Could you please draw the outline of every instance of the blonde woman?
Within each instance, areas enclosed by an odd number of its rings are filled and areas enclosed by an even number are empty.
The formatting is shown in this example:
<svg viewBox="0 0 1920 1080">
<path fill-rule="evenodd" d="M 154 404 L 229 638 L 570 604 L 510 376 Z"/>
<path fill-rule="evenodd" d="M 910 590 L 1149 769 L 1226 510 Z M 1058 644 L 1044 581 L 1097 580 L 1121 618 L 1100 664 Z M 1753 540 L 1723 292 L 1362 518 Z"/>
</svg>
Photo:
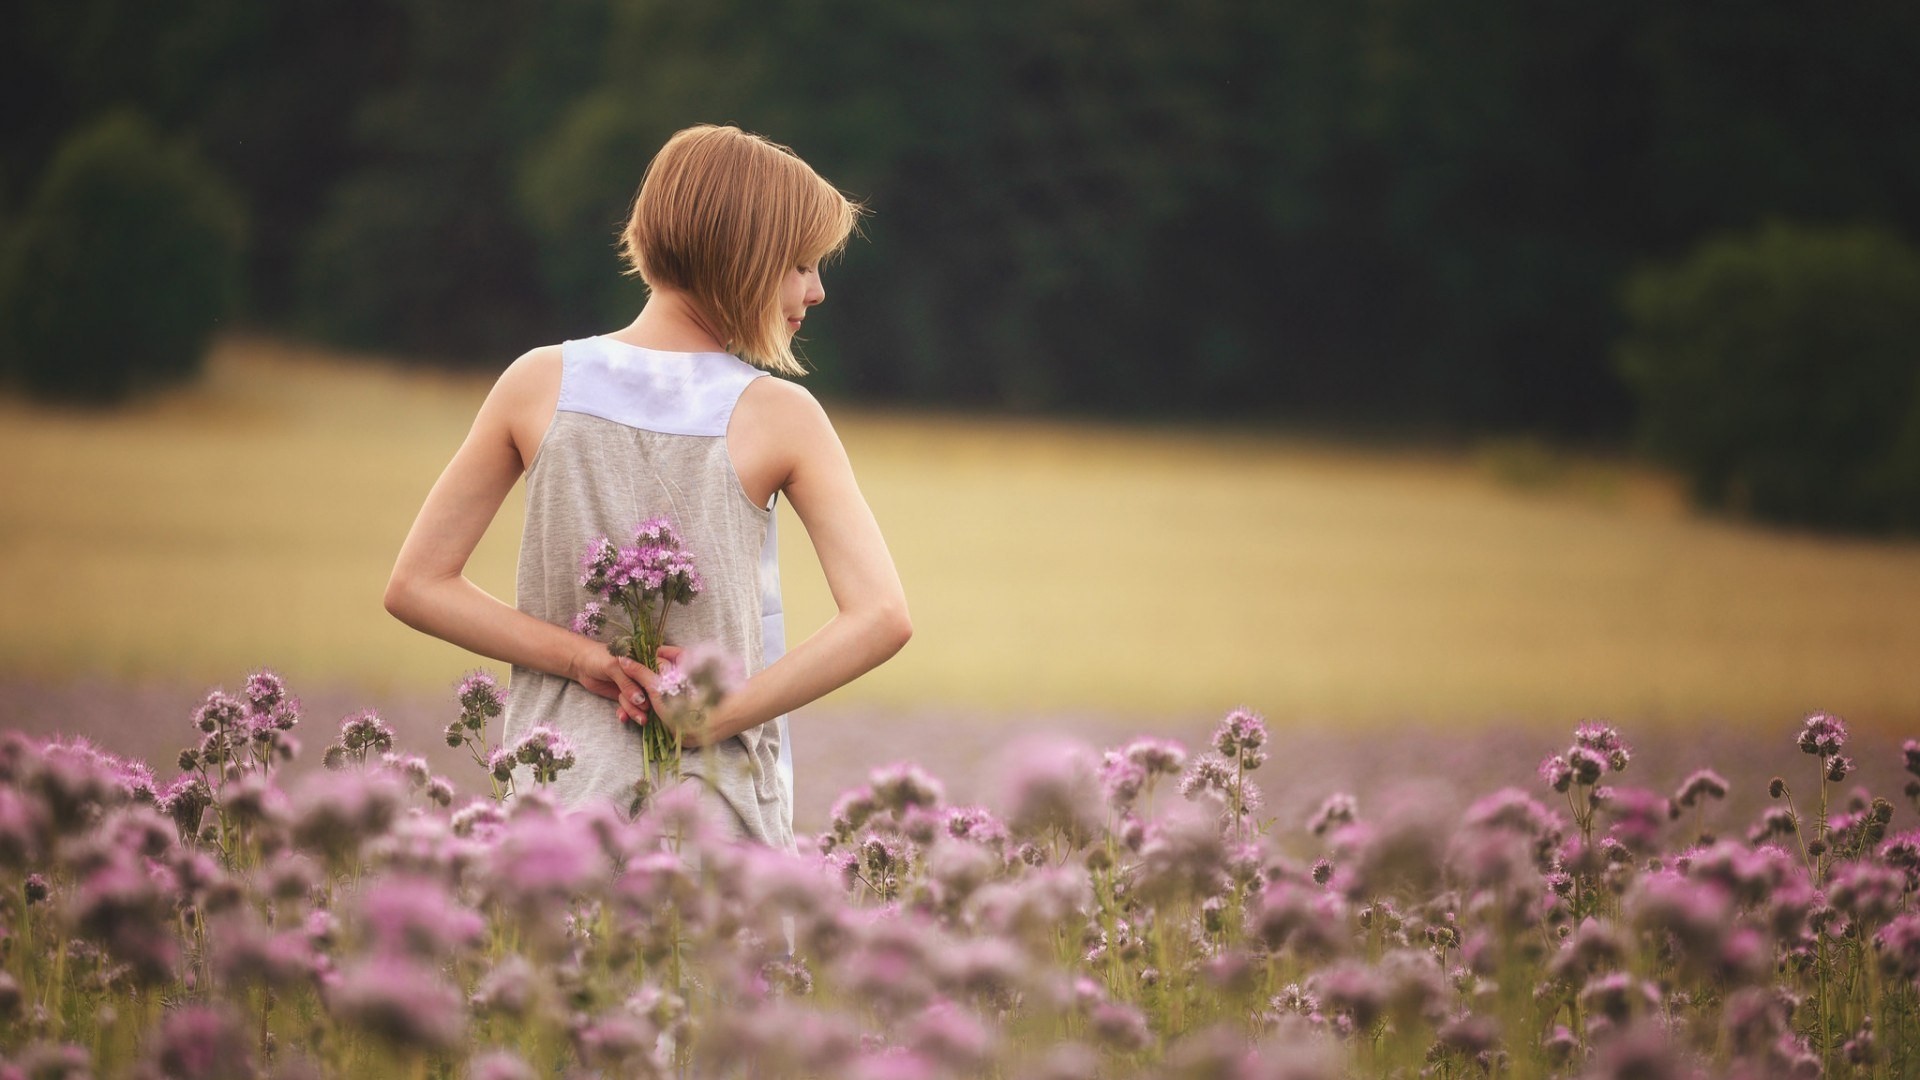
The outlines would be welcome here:
<svg viewBox="0 0 1920 1080">
<path fill-rule="evenodd" d="M 861 210 L 786 148 L 732 127 L 700 126 L 674 134 L 648 167 L 623 238 L 624 257 L 650 293 L 634 322 L 609 334 L 531 350 L 508 367 L 486 399 L 466 439 L 431 490 L 403 546 L 386 592 L 386 609 L 412 627 L 513 666 L 504 740 L 544 723 L 572 741 L 577 761 L 551 788 L 570 807 L 605 798 L 624 806 L 640 773 L 640 735 L 657 675 L 633 661 L 615 660 L 603 643 L 568 629 L 588 596 L 579 583 L 579 557 L 593 537 L 619 535 L 647 517 L 663 514 L 677 527 L 707 586 L 667 628 L 670 644 L 712 642 L 733 654 L 750 677 L 712 712 L 704 736 L 686 735 L 688 782 L 699 783 L 713 815 L 732 836 L 791 849 L 792 777 L 785 714 L 862 675 L 897 652 L 912 634 L 906 603 L 892 559 L 832 424 L 806 389 L 767 374 L 799 375 L 791 340 L 825 296 L 819 264 L 844 248 Z M 807 531 L 839 610 L 820 630 L 785 652 L 772 509 L 784 494 Z M 464 577 L 465 563 L 512 486 L 527 475 L 527 516 L 519 555 L 516 608 L 489 595 Z"/>
</svg>

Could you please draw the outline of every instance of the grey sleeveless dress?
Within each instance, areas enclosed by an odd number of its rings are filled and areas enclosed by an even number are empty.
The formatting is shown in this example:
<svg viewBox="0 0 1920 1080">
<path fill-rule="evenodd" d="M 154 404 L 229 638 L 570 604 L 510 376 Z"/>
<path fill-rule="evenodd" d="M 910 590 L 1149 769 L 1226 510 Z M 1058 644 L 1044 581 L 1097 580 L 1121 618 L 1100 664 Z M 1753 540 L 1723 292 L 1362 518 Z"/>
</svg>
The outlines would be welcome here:
<svg viewBox="0 0 1920 1080">
<path fill-rule="evenodd" d="M 581 555 L 599 535 L 619 539 L 648 516 L 663 515 L 676 527 L 706 586 L 691 604 L 673 608 L 664 635 L 669 644 L 716 643 L 736 655 L 749 675 L 780 656 L 784 640 L 772 509 L 754 504 L 743 491 L 728 455 L 725 434 L 736 401 L 751 381 L 767 374 L 728 354 L 658 352 L 603 338 L 564 342 L 561 385 L 556 412 L 527 476 L 526 515 L 518 565 L 517 607 L 539 618 L 565 627 L 592 596 L 580 585 Z M 514 666 L 503 725 L 506 746 L 541 723 L 565 735 L 575 747 L 576 762 L 550 788 L 561 804 L 574 808 L 602 798 L 626 809 L 643 764 L 639 729 L 617 722 L 614 703 L 565 678 Z M 784 716 L 711 748 L 686 751 L 683 782 L 700 784 L 715 819 L 734 835 L 782 849 L 793 849 L 791 760 Z M 516 790 L 532 789 L 531 770 L 523 765 L 515 774 Z"/>
</svg>

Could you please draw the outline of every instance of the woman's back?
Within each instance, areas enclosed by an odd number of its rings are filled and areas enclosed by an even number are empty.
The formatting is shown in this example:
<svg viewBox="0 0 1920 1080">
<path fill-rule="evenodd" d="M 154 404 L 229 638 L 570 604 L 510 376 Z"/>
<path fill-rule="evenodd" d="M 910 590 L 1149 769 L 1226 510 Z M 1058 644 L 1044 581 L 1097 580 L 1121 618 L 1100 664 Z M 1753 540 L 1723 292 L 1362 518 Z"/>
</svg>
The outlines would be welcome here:
<svg viewBox="0 0 1920 1080">
<path fill-rule="evenodd" d="M 661 675 L 571 627 L 586 600 L 579 563 L 589 541 L 621 534 L 656 514 L 672 521 L 707 585 L 700 597 L 670 615 L 665 637 L 673 644 L 711 643 L 735 655 L 750 678 L 707 708 L 698 726 L 674 733 L 695 751 L 688 766 L 737 833 L 776 847 L 792 847 L 792 785 L 784 734 L 786 715 L 846 684 L 898 652 L 913 632 L 901 581 L 839 437 L 817 400 L 794 382 L 769 378 L 737 358 L 788 376 L 805 373 L 791 348 L 810 311 L 825 300 L 818 264 L 843 249 L 862 210 L 785 148 L 736 128 L 699 125 L 676 133 L 649 165 L 621 241 L 631 271 L 647 282 L 648 300 L 633 322 L 612 336 L 534 349 L 507 367 L 425 501 L 397 559 L 383 600 L 388 611 L 417 629 L 514 667 L 504 734 L 509 744 L 537 724 L 556 727 L 576 745 L 575 763 L 558 777 L 557 793 L 569 806 L 603 797 L 626 809 L 642 769 L 641 733 L 624 722 L 659 705 Z M 770 506 L 783 495 L 805 529 L 835 604 L 831 618 L 783 652 Z M 517 607 L 503 603 L 465 577 L 466 563 L 507 495 L 524 474 L 529 488 Z"/>
<path fill-rule="evenodd" d="M 728 425 L 743 391 L 765 373 L 726 353 L 661 352 L 601 337 L 565 343 L 554 412 L 527 473 L 527 504 L 517 583 L 517 608 L 546 622 L 564 625 L 591 597 L 580 584 L 580 556 L 597 536 L 619 537 L 645 518 L 663 515 L 675 526 L 705 583 L 702 593 L 667 617 L 666 641 L 683 646 L 704 642 L 720 646 L 750 675 L 779 658 L 784 642 L 772 511 L 746 494 L 728 450 Z M 617 721 L 605 701 L 571 679 L 515 665 L 503 733 L 507 744 L 542 723 L 570 738 L 577 762 L 553 783 L 554 794 L 567 806 L 605 798 L 626 809 L 643 763 L 639 728 Z M 792 783 L 783 716 L 703 750 L 688 750 L 685 771 L 718 794 L 739 834 L 779 848 L 792 848 Z M 516 780 L 524 791 L 531 775 Z"/>
</svg>

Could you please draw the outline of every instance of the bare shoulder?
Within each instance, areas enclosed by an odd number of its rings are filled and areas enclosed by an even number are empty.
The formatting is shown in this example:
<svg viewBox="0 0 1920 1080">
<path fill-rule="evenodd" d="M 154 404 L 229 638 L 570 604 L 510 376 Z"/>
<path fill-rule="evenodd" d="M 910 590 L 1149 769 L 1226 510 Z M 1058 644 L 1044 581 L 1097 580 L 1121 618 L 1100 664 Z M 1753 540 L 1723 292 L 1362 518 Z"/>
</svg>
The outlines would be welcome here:
<svg viewBox="0 0 1920 1080">
<path fill-rule="evenodd" d="M 745 418 L 757 432 L 786 439 L 832 433 L 832 426 L 823 407 L 810 391 L 797 383 L 774 376 L 753 379 L 740 397 L 736 409 L 745 411 Z"/>
<path fill-rule="evenodd" d="M 531 349 L 519 357 L 501 374 L 482 409 L 480 423 L 502 432 L 514 448 L 523 468 L 530 466 L 553 416 L 558 401 L 562 368 L 562 350 L 557 344 Z"/>
<path fill-rule="evenodd" d="M 736 471 L 749 498 L 763 506 L 773 491 L 789 491 L 796 478 L 803 477 L 836 460 L 844 461 L 844 450 L 821 404 L 805 387 L 775 376 L 754 378 L 738 398 L 727 438 Z"/>
<path fill-rule="evenodd" d="M 557 392 L 562 366 L 562 348 L 558 345 L 547 345 L 528 350 L 510 364 L 496 382 L 496 392 L 512 396 L 531 394 L 537 397 L 550 388 Z"/>
</svg>

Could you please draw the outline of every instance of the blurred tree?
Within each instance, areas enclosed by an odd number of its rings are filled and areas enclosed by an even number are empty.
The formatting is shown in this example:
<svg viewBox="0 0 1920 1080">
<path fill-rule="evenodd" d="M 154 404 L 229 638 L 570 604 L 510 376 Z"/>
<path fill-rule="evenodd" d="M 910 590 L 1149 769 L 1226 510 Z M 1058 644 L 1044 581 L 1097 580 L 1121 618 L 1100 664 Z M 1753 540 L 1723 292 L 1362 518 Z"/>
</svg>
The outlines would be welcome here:
<svg viewBox="0 0 1920 1080">
<path fill-rule="evenodd" d="M 1782 522 L 1883 529 L 1920 527 L 1920 253 L 1883 231 L 1867 228 L 1810 228 L 1774 223 L 1757 232 L 1711 240 L 1680 263 L 1642 269 L 1628 281 L 1625 302 L 1632 330 L 1619 349 L 1619 366 L 1640 397 L 1642 429 L 1650 448 L 1686 471 L 1700 500 Z"/>
<path fill-rule="evenodd" d="M 394 81 L 399 12 L 396 0 L 174 0 L 160 5 L 136 0 L 64 0 L 60 3 L 27 3 L 5 21 L 11 33 L 0 37 L 0 88 L 12 101 L 32 101 L 0 131 L 0 209 L 13 192 L 24 198 L 61 139 L 79 125 L 111 109 L 136 109 L 172 135 L 189 140 L 232 183 L 246 202 L 250 233 L 247 298 L 257 318 L 281 319 L 289 312 L 292 256 L 327 193 L 358 162 L 349 127 L 363 97 Z"/>
<path fill-rule="evenodd" d="M 518 346 L 545 335 L 551 318 L 536 266 L 536 250 L 512 199 L 516 149 L 547 128 L 563 101 L 579 93 L 599 54 L 603 5 L 578 0 L 535 6 L 476 7 L 453 0 L 404 0 L 403 78 L 365 103 L 358 121 L 369 162 L 340 181 L 308 239 L 300 273 L 305 324 L 328 337 L 354 345 L 405 349 L 413 354 L 499 363 Z"/>
<path fill-rule="evenodd" d="M 95 403 L 115 401 L 143 388 L 188 378 L 199 370 L 215 325 L 234 307 L 242 236 L 239 201 L 224 180 L 186 146 L 166 142 L 149 122 L 131 113 L 115 113 L 75 133 L 58 151 L 0 261 L 0 336 L 6 340 L 7 374 L 38 396 Z"/>
<path fill-rule="evenodd" d="M 64 133 L 113 104 L 137 103 L 168 133 L 189 138 L 243 189 L 257 230 L 250 269 L 263 317 L 283 321 L 296 306 L 307 325 L 339 341 L 495 363 L 527 343 L 594 331 L 629 317 L 642 293 L 620 274 L 612 240 L 649 156 L 673 130 L 694 122 L 734 122 L 787 143 L 874 209 L 867 235 L 828 276 L 833 305 L 806 346 L 829 387 L 877 398 L 1103 412 L 1241 414 L 1611 437 L 1626 428 L 1631 400 L 1606 357 L 1622 326 L 1617 286 L 1633 266 L 1778 215 L 1807 220 L 1872 220 L 1920 236 L 1920 145 L 1906 130 L 1920 106 L 1920 4 L 1868 0 L 1813 18 L 1787 0 L 1579 4 L 1569 0 L 1267 0 L 1197 0 L 1177 7 L 1132 0 L 906 5 L 870 0 L 574 0 L 479 9 L 447 0 L 177 0 L 29 2 L 0 41 L 0 85 L 37 104 L 0 133 L 0 217 L 17 212 Z"/>
</svg>

